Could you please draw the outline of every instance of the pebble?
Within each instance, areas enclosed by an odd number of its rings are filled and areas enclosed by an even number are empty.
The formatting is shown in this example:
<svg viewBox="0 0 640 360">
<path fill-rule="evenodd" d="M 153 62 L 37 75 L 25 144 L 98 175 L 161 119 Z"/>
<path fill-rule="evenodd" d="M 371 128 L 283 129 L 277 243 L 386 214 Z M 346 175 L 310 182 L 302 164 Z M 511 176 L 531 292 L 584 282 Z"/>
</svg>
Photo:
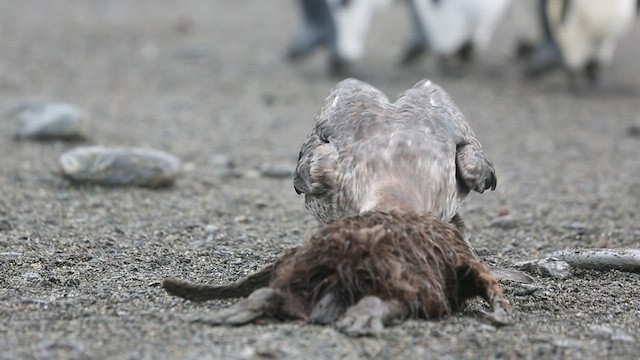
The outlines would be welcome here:
<svg viewBox="0 0 640 360">
<path fill-rule="evenodd" d="M 513 228 L 517 226 L 518 222 L 516 218 L 509 214 L 509 215 L 500 216 L 496 217 L 491 221 L 489 225 L 492 227 L 499 227 L 505 229 Z"/>
<path fill-rule="evenodd" d="M 22 253 L 18 252 L 8 251 L 10 252 L 4 252 L 0 253 L 0 256 L 15 257 L 23 256 L 22 255 Z"/>
<path fill-rule="evenodd" d="M 593 325 L 589 327 L 591 328 L 590 329 L 594 334 L 595 335 L 601 337 L 610 338 L 613 334 L 613 330 L 610 328 L 606 326 L 600 325 Z"/>
<path fill-rule="evenodd" d="M 622 331 L 617 331 L 617 333 L 612 336 L 611 339 L 613 341 L 626 342 L 633 343 L 635 342 L 635 338 L 633 336 Z"/>
<path fill-rule="evenodd" d="M 220 153 L 221 154 L 214 154 L 210 159 L 211 163 L 217 167 L 228 169 L 234 169 L 236 166 L 235 160 L 231 157 L 229 155 Z"/>
<path fill-rule="evenodd" d="M 569 222 L 561 224 L 562 227 L 568 230 L 574 231 L 578 234 L 581 235 L 587 232 L 588 228 L 588 225 L 584 223 L 576 222 Z"/>
<path fill-rule="evenodd" d="M 640 124 L 632 124 L 627 126 L 626 131 L 627 135 L 633 137 L 640 137 Z"/>
<path fill-rule="evenodd" d="M 76 148 L 65 153 L 58 159 L 62 175 L 74 181 L 92 183 L 110 186 L 137 186 L 152 187 L 167 186 L 173 184 L 180 171 L 181 164 L 178 158 L 170 154 L 156 150 L 137 148 L 109 148 L 98 146 Z"/>
<path fill-rule="evenodd" d="M 26 280 L 38 280 L 42 278 L 40 274 L 36 272 L 26 272 L 22 274 L 22 278 L 23 278 Z"/>
<path fill-rule="evenodd" d="M 264 164 L 260 166 L 260 173 L 263 177 L 278 178 L 292 178 L 296 166 L 291 163 L 281 163 L 279 164 Z"/>
<path fill-rule="evenodd" d="M 17 117 L 18 127 L 15 136 L 18 139 L 51 140 L 77 140 L 85 137 L 81 129 L 82 121 L 82 112 L 73 105 L 61 103 L 47 103 L 25 106 L 19 111 Z"/>
<path fill-rule="evenodd" d="M 549 277 L 559 279 L 565 279 L 571 275 L 571 266 L 567 262 L 554 258 L 547 258 L 543 259 L 539 259 L 526 261 L 517 263 L 516 267 L 524 271 L 546 277 Z"/>
</svg>

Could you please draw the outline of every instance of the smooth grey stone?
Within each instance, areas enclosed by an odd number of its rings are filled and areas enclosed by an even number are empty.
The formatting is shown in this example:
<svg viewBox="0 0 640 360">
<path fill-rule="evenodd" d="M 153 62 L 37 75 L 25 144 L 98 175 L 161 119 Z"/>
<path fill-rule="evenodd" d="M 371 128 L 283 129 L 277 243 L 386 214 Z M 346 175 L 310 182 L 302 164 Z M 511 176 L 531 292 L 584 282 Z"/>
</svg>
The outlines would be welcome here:
<svg viewBox="0 0 640 360">
<path fill-rule="evenodd" d="M 82 112 L 73 105 L 61 103 L 49 103 L 47 104 L 38 104 L 25 106 L 17 113 L 17 130 L 15 136 L 18 139 L 51 140 L 72 140 L 83 139 L 85 136 L 82 131 Z"/>
<path fill-rule="evenodd" d="M 545 258 L 543 259 L 539 259 L 521 262 L 516 264 L 516 267 L 522 270 L 533 274 L 537 274 L 541 276 L 559 279 L 565 279 L 571 275 L 571 266 L 567 262 L 554 258 Z"/>
<path fill-rule="evenodd" d="M 265 177 L 276 178 L 292 178 L 295 170 L 295 165 L 290 163 L 281 163 L 277 164 L 264 164 L 260 166 L 260 174 Z"/>
<path fill-rule="evenodd" d="M 62 175 L 74 181 L 93 183 L 110 186 L 139 186 L 152 187 L 167 186 L 173 184 L 180 171 L 181 165 L 180 161 L 176 156 L 156 150 L 137 148 L 109 148 L 98 146 L 76 148 L 65 153 L 60 157 L 59 162 Z"/>
</svg>

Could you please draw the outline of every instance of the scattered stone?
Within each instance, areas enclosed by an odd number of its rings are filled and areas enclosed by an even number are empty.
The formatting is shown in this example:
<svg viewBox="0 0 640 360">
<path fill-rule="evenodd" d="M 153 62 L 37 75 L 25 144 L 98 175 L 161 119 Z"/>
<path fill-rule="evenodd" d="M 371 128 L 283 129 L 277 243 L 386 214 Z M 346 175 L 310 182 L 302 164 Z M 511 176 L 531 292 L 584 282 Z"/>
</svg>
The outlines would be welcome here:
<svg viewBox="0 0 640 360">
<path fill-rule="evenodd" d="M 81 129 L 82 121 L 82 112 L 77 108 L 69 104 L 59 103 L 46 103 L 25 106 L 17 113 L 18 127 L 15 136 L 18 139 L 51 140 L 78 140 L 86 138 Z"/>
<path fill-rule="evenodd" d="M 626 131 L 627 135 L 633 137 L 640 137 L 640 124 L 632 124 L 628 126 L 627 125 Z"/>
<path fill-rule="evenodd" d="M 260 166 L 260 173 L 263 177 L 278 178 L 292 178 L 295 169 L 295 165 L 291 163 L 282 163 L 278 164 L 264 164 Z"/>
<path fill-rule="evenodd" d="M 513 296 L 518 296 L 522 297 L 529 296 L 533 295 L 539 288 L 537 285 L 531 284 L 527 284 L 519 283 L 516 289 L 512 292 Z"/>
<path fill-rule="evenodd" d="M 562 226 L 565 229 L 574 231 L 578 234 L 581 235 L 586 233 L 588 229 L 588 225 L 584 223 L 576 222 L 571 222 L 567 223 L 563 223 Z"/>
<path fill-rule="evenodd" d="M 0 218 L 0 232 L 4 231 L 8 231 L 13 229 L 13 225 L 10 221 L 9 219 L 4 218 Z"/>
<path fill-rule="evenodd" d="M 521 262 L 516 264 L 516 267 L 532 274 L 559 279 L 565 279 L 571 275 L 571 267 L 567 262 L 554 258 L 546 258 L 542 259 L 538 259 Z"/>
<path fill-rule="evenodd" d="M 502 206 L 498 211 L 498 216 L 502 217 L 505 216 L 509 215 L 511 213 L 510 209 L 506 206 Z"/>
<path fill-rule="evenodd" d="M 604 271 L 613 269 L 630 272 L 640 272 L 640 249 L 572 249 L 554 252 L 550 256 L 564 261 L 572 266 L 587 269 L 603 270 Z"/>
<path fill-rule="evenodd" d="M 241 359 L 297 359 L 302 358 L 300 352 L 296 349 L 288 345 L 286 341 L 279 339 L 280 337 L 273 333 L 265 333 L 254 339 L 250 339 L 250 345 L 248 346 L 239 354 Z"/>
<path fill-rule="evenodd" d="M 489 324 L 485 324 L 483 323 L 479 325 L 478 328 L 479 331 L 485 331 L 492 332 L 496 331 L 497 328 L 494 326 Z"/>
<path fill-rule="evenodd" d="M 614 333 L 612 329 L 606 326 L 600 325 L 593 325 L 589 327 L 595 336 L 606 338 L 611 338 L 612 334 Z"/>
<path fill-rule="evenodd" d="M 499 227 L 504 229 L 508 229 L 516 227 L 518 224 L 518 222 L 516 218 L 509 214 L 510 215 L 499 216 L 495 218 L 491 221 L 489 225 L 492 227 Z"/>
<path fill-rule="evenodd" d="M 22 278 L 26 280 L 39 280 L 42 278 L 40 274 L 36 272 L 32 272 L 30 271 L 22 274 Z"/>
<path fill-rule="evenodd" d="M 170 154 L 155 150 L 136 148 L 108 148 L 97 146 L 76 148 L 63 154 L 59 160 L 62 175 L 74 181 L 92 183 L 110 186 L 134 186 L 155 187 L 172 185 L 180 171 L 181 164 L 178 158 Z"/>
<path fill-rule="evenodd" d="M 244 224 L 249 223 L 251 219 L 247 216 L 245 215 L 235 216 L 234 220 L 236 223 L 240 223 Z"/>
<path fill-rule="evenodd" d="M 184 43 L 179 49 L 177 55 L 182 59 L 189 62 L 196 62 L 208 59 L 211 55 L 209 48 L 205 44 L 197 43 Z"/>
<path fill-rule="evenodd" d="M 0 256 L 13 257 L 18 257 L 23 255 L 23 254 L 19 252 L 14 252 L 10 251 L 8 252 L 4 252 L 0 253 Z"/>
<path fill-rule="evenodd" d="M 207 240 L 213 240 L 220 230 L 218 226 L 211 224 L 207 225 L 206 225 L 204 229 L 204 233 Z"/>
<path fill-rule="evenodd" d="M 617 330 L 611 337 L 612 342 L 613 341 L 624 342 L 634 343 L 635 339 L 632 335 L 625 332 L 621 330 Z"/>
<path fill-rule="evenodd" d="M 219 167 L 229 169 L 233 169 L 237 166 L 235 162 L 229 155 L 225 154 L 214 154 L 211 158 L 211 163 L 216 166 Z"/>
<path fill-rule="evenodd" d="M 575 339 L 558 339 L 553 342 L 553 343 L 556 347 L 563 348 L 579 348 L 583 347 L 583 343 L 579 340 Z"/>
<path fill-rule="evenodd" d="M 241 178 L 243 175 L 242 173 L 234 169 L 221 169 L 216 172 L 215 176 L 220 179 L 224 180 Z"/>
</svg>

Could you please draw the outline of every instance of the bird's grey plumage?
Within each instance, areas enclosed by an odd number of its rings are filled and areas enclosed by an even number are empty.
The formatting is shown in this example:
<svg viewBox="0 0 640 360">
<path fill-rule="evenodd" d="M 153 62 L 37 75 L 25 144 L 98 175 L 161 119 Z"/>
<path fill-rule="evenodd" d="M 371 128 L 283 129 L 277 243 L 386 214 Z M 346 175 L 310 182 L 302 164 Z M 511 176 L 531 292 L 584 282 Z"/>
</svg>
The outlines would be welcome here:
<svg viewBox="0 0 640 360">
<path fill-rule="evenodd" d="M 446 92 L 437 85 L 427 80 L 422 81 L 403 93 L 395 103 L 391 103 L 383 93 L 371 85 L 355 79 L 348 79 L 341 82 L 331 91 L 317 116 L 315 125 L 303 144 L 294 176 L 294 186 L 297 192 L 305 194 L 306 207 L 318 221 L 327 222 L 342 216 L 356 214 L 371 210 L 390 210 L 395 208 L 419 212 L 433 212 L 446 221 L 451 221 L 471 189 L 480 192 L 496 186 L 496 178 L 493 166 L 460 111 Z"/>
</svg>

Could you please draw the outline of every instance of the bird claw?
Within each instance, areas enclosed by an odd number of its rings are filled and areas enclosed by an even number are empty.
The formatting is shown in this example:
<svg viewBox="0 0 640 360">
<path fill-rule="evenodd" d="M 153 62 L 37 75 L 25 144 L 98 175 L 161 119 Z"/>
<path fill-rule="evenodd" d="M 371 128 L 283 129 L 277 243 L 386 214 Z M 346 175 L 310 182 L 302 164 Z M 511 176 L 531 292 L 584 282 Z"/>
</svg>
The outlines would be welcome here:
<svg viewBox="0 0 640 360">
<path fill-rule="evenodd" d="M 231 307 L 218 311 L 203 318 L 197 319 L 193 322 L 198 323 L 202 323 L 210 325 L 240 325 L 248 323 L 264 314 L 264 312 L 260 309 L 255 309 L 248 306 L 245 298 Z"/>
<path fill-rule="evenodd" d="M 240 325 L 245 324 L 269 312 L 273 312 L 278 307 L 280 295 L 271 288 L 262 288 L 253 292 L 248 298 L 242 299 L 230 307 L 219 311 L 201 319 L 195 320 L 198 323 L 205 323 L 211 325 Z"/>
<path fill-rule="evenodd" d="M 511 312 L 509 303 L 504 299 L 502 300 L 498 300 L 494 302 L 493 311 L 485 314 L 486 318 L 495 326 L 502 326 L 511 325 L 513 322 L 513 317 Z"/>
<path fill-rule="evenodd" d="M 382 332 L 384 328 L 381 317 L 367 313 L 346 313 L 335 325 L 338 330 L 350 336 L 359 336 L 378 335 Z"/>
</svg>

